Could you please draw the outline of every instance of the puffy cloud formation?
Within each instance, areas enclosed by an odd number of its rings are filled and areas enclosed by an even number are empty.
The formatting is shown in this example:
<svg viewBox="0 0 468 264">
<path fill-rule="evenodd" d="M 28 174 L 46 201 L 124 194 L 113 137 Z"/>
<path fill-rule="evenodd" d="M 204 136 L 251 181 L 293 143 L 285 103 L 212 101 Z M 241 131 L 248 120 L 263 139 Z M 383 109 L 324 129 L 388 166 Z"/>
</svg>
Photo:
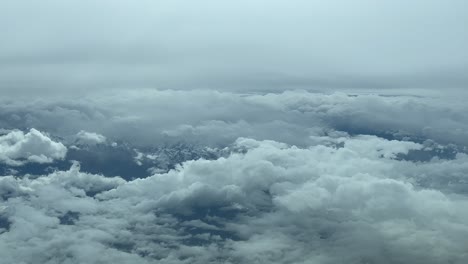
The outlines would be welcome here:
<svg viewBox="0 0 468 264">
<path fill-rule="evenodd" d="M 78 144 L 85 145 L 92 145 L 101 144 L 106 142 L 106 137 L 102 135 L 95 133 L 91 132 L 87 132 L 82 130 L 76 134 L 75 138 L 76 138 L 75 142 Z"/>
<path fill-rule="evenodd" d="M 453 160 L 433 159 L 427 162 L 416 162 L 401 158 L 413 151 L 424 151 L 428 146 L 408 141 L 389 140 L 373 136 L 348 136 L 345 132 L 326 136 L 316 136 L 313 145 L 298 147 L 275 141 L 259 141 L 247 138 L 239 138 L 232 147 L 231 155 L 214 160 L 189 160 L 170 172 L 130 181 L 80 172 L 77 163 L 68 171 L 59 171 L 36 178 L 6 176 L 0 178 L 0 196 L 2 200 L 0 239 L 0 254 L 4 263 L 263 263 L 448 263 L 465 264 L 468 258 L 468 205 L 467 189 L 468 155 L 459 153 Z M 465 187 L 454 190 L 453 185 Z"/>
<path fill-rule="evenodd" d="M 18 166 L 29 162 L 38 163 L 51 163 L 55 160 L 65 159 L 67 148 L 62 143 L 53 141 L 46 135 L 35 129 L 30 129 L 30 131 L 26 134 L 21 131 L 16 130 L 0 136 L 0 162 L 13 166 Z"/>
</svg>

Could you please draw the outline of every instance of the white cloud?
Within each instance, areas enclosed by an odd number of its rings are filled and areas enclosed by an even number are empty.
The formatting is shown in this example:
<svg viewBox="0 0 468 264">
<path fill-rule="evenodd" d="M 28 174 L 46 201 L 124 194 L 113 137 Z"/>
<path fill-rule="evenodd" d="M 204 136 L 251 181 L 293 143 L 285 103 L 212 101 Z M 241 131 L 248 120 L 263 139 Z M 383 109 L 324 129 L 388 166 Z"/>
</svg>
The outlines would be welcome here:
<svg viewBox="0 0 468 264">
<path fill-rule="evenodd" d="M 131 181 L 82 173 L 75 164 L 69 171 L 57 172 L 34 179 L 9 176 L 0 178 L 0 193 L 5 209 L 0 213 L 0 217 L 9 221 L 9 228 L 0 235 L 0 252 L 4 260 L 17 262 L 70 263 L 88 262 L 141 263 L 151 262 L 168 263 L 357 263 L 465 263 L 468 259 L 466 251 L 468 232 L 467 196 L 436 181 L 435 177 L 456 176 L 465 181 L 467 168 L 466 155 L 460 155 L 454 160 L 421 163 L 397 159 L 398 154 L 422 148 L 420 144 L 395 140 L 391 141 L 373 136 L 350 137 L 340 133 L 339 137 L 323 137 L 321 141 L 330 141 L 329 147 L 323 144 L 300 148 L 273 141 L 259 141 L 246 138 L 238 139 L 233 149 L 240 150 L 226 157 L 211 161 L 205 160 L 189 161 L 169 172 Z M 415 177 L 422 177 L 426 181 L 415 181 Z M 431 172 L 433 177 L 421 176 Z"/>
<path fill-rule="evenodd" d="M 22 165 L 29 162 L 38 163 L 50 163 L 56 160 L 64 159 L 67 152 L 67 148 L 62 143 L 53 141 L 46 135 L 35 129 L 31 129 L 28 133 L 24 133 L 21 131 L 12 131 L 7 134 L 0 136 L 0 161 L 9 165 L 16 166 Z"/>
<path fill-rule="evenodd" d="M 78 132 L 75 137 L 76 138 L 75 141 L 77 144 L 84 145 L 93 145 L 105 143 L 107 139 L 106 138 L 106 137 L 97 133 L 89 132 L 81 130 L 81 131 Z"/>
</svg>

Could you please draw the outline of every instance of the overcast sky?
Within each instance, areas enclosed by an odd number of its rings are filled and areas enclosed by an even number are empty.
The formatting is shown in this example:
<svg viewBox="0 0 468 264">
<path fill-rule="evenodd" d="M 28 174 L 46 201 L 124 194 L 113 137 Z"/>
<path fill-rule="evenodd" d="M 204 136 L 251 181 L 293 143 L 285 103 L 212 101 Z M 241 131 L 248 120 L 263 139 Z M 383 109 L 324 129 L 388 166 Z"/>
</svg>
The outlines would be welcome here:
<svg viewBox="0 0 468 264">
<path fill-rule="evenodd" d="M 29 91 L 49 90 L 60 91 L 119 88 L 135 88 L 182 89 L 205 88 L 221 90 L 276 91 L 294 88 L 334 90 L 344 88 L 410 88 L 434 89 L 464 88 L 468 83 L 468 2 L 463 0 L 406 0 L 383 1 L 365 0 L 349 1 L 341 0 L 319 1 L 245 1 L 131 1 L 127 0 L 81 1 L 61 1 L 57 0 L 29 1 L 3 0 L 0 4 L 0 86 L 2 90 Z"/>
</svg>

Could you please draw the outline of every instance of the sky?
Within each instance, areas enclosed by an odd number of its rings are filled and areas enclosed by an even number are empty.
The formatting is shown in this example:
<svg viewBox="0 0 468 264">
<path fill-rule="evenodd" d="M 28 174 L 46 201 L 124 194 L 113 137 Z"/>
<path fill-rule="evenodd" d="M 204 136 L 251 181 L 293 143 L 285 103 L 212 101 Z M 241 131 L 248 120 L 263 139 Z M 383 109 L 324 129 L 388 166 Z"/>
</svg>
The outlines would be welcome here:
<svg viewBox="0 0 468 264">
<path fill-rule="evenodd" d="M 203 1 L 57 0 L 30 1 L 1 0 L 0 13 L 0 264 L 28 263 L 185 263 L 420 264 L 468 263 L 468 143 L 468 30 L 468 2 L 460 0 L 376 0 L 283 1 L 275 0 Z"/>
<path fill-rule="evenodd" d="M 281 91 L 285 89 L 330 90 L 349 88 L 381 89 L 386 88 L 452 89 L 465 87 L 468 82 L 467 70 L 468 62 L 468 34 L 466 30 L 468 4 L 462 0 L 373 1 L 369 0 L 347 1 L 340 0 L 324 1 L 212 1 L 204 0 L 195 2 L 179 1 L 88 1 L 18 1 L 6 0 L 0 3 L 0 29 L 2 40 L 0 48 L 1 88 L 19 93 L 45 91 L 51 93 L 125 88 L 130 89 L 147 88 L 170 89 L 206 89 L 248 91 Z"/>
</svg>

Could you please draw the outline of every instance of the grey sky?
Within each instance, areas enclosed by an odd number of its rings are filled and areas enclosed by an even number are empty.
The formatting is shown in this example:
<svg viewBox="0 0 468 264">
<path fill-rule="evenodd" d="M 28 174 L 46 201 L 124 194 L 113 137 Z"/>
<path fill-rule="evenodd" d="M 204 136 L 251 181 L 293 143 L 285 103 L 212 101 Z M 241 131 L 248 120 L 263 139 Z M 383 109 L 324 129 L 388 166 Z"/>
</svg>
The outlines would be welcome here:
<svg viewBox="0 0 468 264">
<path fill-rule="evenodd" d="M 5 0 L 0 2 L 0 90 L 64 91 L 103 88 L 136 88 L 143 87 L 181 89 L 201 88 L 239 90 L 283 90 L 289 88 L 314 89 L 362 88 L 464 88 L 468 83 L 468 29 L 468 2 L 460 0 L 372 1 L 368 0 L 350 1 L 195 1 L 122 1 L 21 1 Z"/>
</svg>

